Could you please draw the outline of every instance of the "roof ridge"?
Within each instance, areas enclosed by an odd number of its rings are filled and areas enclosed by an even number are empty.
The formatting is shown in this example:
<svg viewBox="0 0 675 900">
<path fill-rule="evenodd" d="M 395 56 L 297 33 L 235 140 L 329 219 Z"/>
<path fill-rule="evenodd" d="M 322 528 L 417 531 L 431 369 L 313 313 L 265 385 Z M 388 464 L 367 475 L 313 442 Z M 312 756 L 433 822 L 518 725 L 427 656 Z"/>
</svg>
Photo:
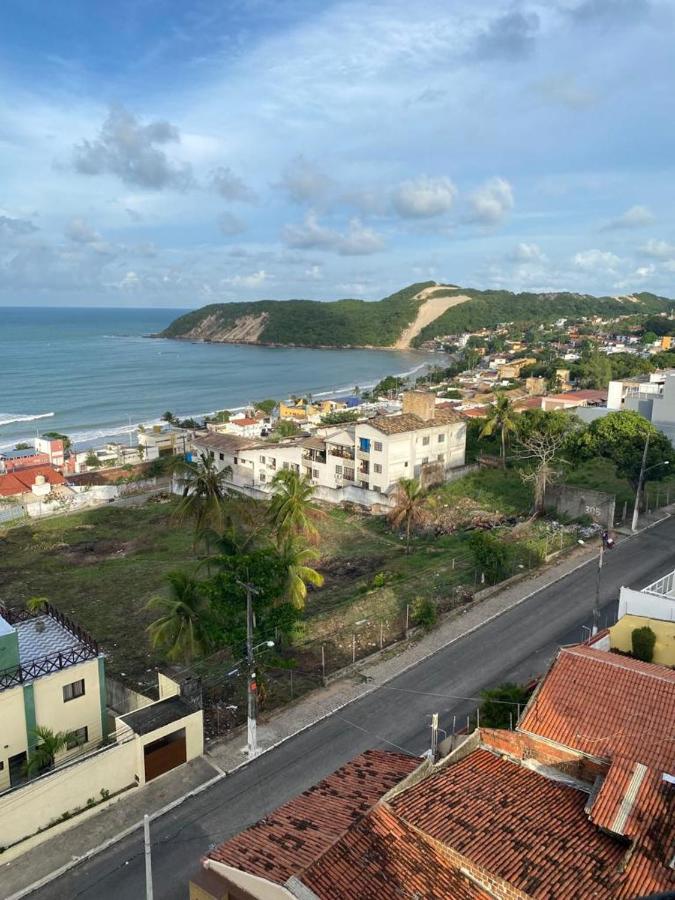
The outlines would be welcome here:
<svg viewBox="0 0 675 900">
<path fill-rule="evenodd" d="M 593 655 L 589 657 L 588 652 L 581 652 L 577 646 L 573 648 L 561 648 L 561 654 L 566 653 L 582 658 L 594 660 L 601 663 L 648 677 L 662 682 L 666 684 L 671 684 L 675 685 L 675 672 L 657 664 L 649 663 L 629 657 L 625 658 L 632 663 L 638 663 L 639 665 L 635 667 L 630 665 L 621 664 L 618 660 L 607 658 L 608 654 L 604 651 L 589 647 L 583 649 L 592 651 Z M 643 670 L 642 666 L 651 666 L 655 669 L 663 668 L 673 676 L 669 678 L 660 674 L 656 671 L 652 672 Z M 596 657 L 595 654 L 601 654 Z"/>
</svg>

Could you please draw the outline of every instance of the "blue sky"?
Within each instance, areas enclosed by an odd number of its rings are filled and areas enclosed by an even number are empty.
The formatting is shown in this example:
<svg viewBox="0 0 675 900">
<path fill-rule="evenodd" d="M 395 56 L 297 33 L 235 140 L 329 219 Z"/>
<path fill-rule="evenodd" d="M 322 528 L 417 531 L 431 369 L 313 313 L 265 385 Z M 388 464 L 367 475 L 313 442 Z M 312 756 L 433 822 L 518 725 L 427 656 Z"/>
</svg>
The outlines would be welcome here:
<svg viewBox="0 0 675 900">
<path fill-rule="evenodd" d="M 475 287 L 613 293 L 648 290 L 675 297 L 675 3 L 670 0 L 554 0 L 550 2 L 427 0 L 412 2 L 277 0 L 94 0 L 3 0 L 0 44 L 0 305 L 194 306 L 237 299 L 358 296 L 376 299 L 410 282 L 431 279 Z"/>
</svg>

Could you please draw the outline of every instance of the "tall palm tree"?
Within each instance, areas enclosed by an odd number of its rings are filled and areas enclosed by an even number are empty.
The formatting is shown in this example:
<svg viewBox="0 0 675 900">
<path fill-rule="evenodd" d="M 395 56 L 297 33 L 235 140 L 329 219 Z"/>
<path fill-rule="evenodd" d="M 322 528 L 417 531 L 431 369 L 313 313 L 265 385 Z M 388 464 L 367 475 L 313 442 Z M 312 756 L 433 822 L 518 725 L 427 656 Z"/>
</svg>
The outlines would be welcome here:
<svg viewBox="0 0 675 900">
<path fill-rule="evenodd" d="M 291 470 L 281 470 L 272 478 L 273 495 L 270 505 L 270 519 L 278 541 L 303 533 L 308 539 L 317 539 L 318 533 L 313 521 L 317 514 L 310 504 L 315 490 L 307 476 L 299 474 Z"/>
<path fill-rule="evenodd" d="M 517 414 L 509 397 L 502 393 L 497 396 L 496 401 L 491 408 L 486 421 L 480 433 L 480 438 L 490 436 L 498 431 L 501 439 L 501 451 L 502 467 L 506 468 L 506 446 L 508 434 L 517 431 Z"/>
<path fill-rule="evenodd" d="M 203 653 L 209 644 L 205 626 L 208 613 L 208 604 L 202 592 L 200 583 L 183 571 L 175 571 L 167 574 L 170 590 L 168 596 L 155 596 L 148 602 L 147 608 L 159 613 L 158 618 L 147 627 L 152 647 L 165 653 L 167 660 L 188 663 Z"/>
<path fill-rule="evenodd" d="M 298 609 L 304 608 L 307 595 L 307 585 L 311 584 L 317 587 L 323 586 L 325 577 L 308 564 L 319 558 L 319 554 L 316 549 L 309 547 L 303 547 L 295 538 L 287 537 L 278 549 L 287 574 L 285 589 L 285 597 L 292 605 Z"/>
<path fill-rule="evenodd" d="M 53 767 L 56 754 L 65 749 L 74 739 L 74 734 L 70 732 L 55 732 L 44 726 L 36 726 L 31 734 L 40 741 L 30 754 L 26 767 L 26 774 L 39 774 Z"/>
<path fill-rule="evenodd" d="M 209 528 L 219 531 L 223 529 L 225 517 L 223 500 L 228 496 L 226 481 L 233 474 L 230 466 L 218 469 L 213 459 L 204 452 L 197 461 L 178 460 L 174 468 L 183 484 L 182 499 L 177 509 L 176 514 L 180 520 L 194 519 L 196 535 L 200 535 Z"/>
<path fill-rule="evenodd" d="M 389 518 L 394 527 L 399 528 L 404 524 L 406 536 L 406 554 L 410 553 L 410 539 L 412 526 L 420 523 L 423 518 L 423 507 L 425 496 L 420 482 L 416 479 L 401 478 L 398 482 L 395 489 L 395 506 L 389 514 Z"/>
</svg>

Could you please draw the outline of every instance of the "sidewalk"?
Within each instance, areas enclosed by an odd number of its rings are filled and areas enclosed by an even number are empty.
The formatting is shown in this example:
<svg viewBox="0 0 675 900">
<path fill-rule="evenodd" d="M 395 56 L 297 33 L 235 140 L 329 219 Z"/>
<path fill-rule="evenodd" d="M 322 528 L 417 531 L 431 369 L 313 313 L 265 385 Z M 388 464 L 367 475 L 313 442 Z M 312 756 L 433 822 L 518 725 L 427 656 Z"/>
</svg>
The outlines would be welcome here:
<svg viewBox="0 0 675 900">
<path fill-rule="evenodd" d="M 259 720 L 258 729 L 259 748 L 264 752 L 379 687 L 433 654 L 517 605 L 542 588 L 556 581 L 598 556 L 598 545 L 594 543 L 576 549 L 559 561 L 552 561 L 534 575 L 518 576 L 502 588 L 489 588 L 470 605 L 447 615 L 432 632 L 396 645 L 369 662 L 364 659 L 356 674 L 306 695 L 293 704 Z M 246 764 L 246 729 L 229 739 L 213 742 L 207 749 L 204 757 L 165 775 L 114 805 L 75 825 L 64 834 L 58 835 L 39 844 L 39 852 L 30 852 L 30 867 L 25 862 L 28 857 L 23 854 L 4 866 L 0 854 L 0 883 L 3 897 L 15 900 L 27 895 L 26 889 L 65 867 L 69 868 L 139 827 L 144 814 L 156 817 L 217 779 Z"/>
</svg>

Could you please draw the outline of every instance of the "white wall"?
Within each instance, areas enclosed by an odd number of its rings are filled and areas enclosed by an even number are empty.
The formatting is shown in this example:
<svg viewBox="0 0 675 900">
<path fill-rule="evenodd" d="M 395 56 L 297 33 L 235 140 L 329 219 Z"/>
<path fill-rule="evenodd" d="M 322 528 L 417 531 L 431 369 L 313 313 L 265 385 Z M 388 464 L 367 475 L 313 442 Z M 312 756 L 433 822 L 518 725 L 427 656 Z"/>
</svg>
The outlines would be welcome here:
<svg viewBox="0 0 675 900">
<path fill-rule="evenodd" d="M 662 597 L 623 587 L 620 592 L 618 614 L 619 619 L 626 615 L 636 615 L 668 621 L 675 621 L 675 600 L 662 596 Z"/>
</svg>

